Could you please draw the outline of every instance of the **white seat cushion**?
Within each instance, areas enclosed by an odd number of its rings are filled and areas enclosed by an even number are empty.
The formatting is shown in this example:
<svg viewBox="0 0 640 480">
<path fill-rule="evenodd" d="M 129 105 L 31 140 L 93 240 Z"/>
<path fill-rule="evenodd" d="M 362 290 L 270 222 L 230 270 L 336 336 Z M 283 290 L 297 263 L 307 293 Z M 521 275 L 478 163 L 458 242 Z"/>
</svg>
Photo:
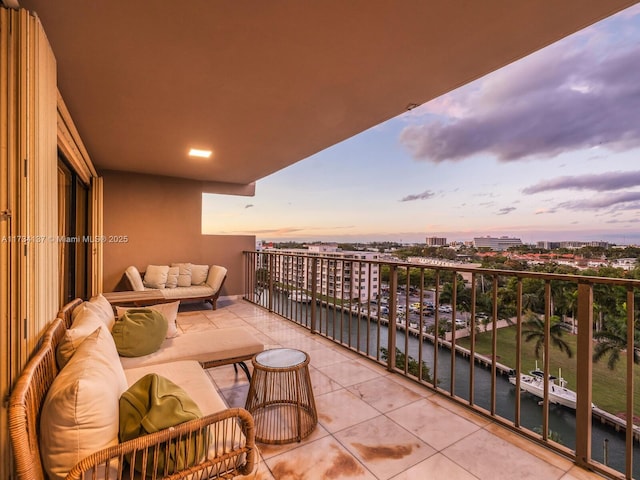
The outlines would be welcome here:
<svg viewBox="0 0 640 480">
<path fill-rule="evenodd" d="M 182 360 L 195 360 L 199 362 L 210 362 L 240 357 L 251 356 L 264 350 L 264 345 L 242 327 L 234 327 L 208 330 L 182 334 L 174 338 L 165 340 L 156 352 L 140 357 L 120 357 L 121 365 L 126 369 Z"/>
</svg>

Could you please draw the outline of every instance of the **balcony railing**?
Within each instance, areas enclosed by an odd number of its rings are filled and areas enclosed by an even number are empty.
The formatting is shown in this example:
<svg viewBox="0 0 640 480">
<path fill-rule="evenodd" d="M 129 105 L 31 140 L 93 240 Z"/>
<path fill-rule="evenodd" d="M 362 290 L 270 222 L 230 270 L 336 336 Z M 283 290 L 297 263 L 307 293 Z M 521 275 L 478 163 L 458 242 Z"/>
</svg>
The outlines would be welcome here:
<svg viewBox="0 0 640 480">
<path fill-rule="evenodd" d="M 640 407 L 640 397 L 634 393 L 635 380 L 640 379 L 640 368 L 633 362 L 640 359 L 638 337 L 640 280 L 485 269 L 458 266 L 436 266 L 374 260 L 342 260 L 330 257 L 271 252 L 245 252 L 245 298 L 306 328 L 449 397 L 570 458 L 578 465 L 615 478 L 640 477 L 640 428 L 632 423 Z M 350 289 L 347 282 L 333 284 L 331 270 L 344 268 L 344 263 L 354 267 L 349 280 L 360 287 Z M 286 266 L 296 262 L 298 276 L 292 280 Z M 556 374 L 556 366 L 563 365 L 563 371 Z M 602 358 L 594 363 L 594 351 Z M 561 388 L 567 379 L 569 392 Z"/>
</svg>

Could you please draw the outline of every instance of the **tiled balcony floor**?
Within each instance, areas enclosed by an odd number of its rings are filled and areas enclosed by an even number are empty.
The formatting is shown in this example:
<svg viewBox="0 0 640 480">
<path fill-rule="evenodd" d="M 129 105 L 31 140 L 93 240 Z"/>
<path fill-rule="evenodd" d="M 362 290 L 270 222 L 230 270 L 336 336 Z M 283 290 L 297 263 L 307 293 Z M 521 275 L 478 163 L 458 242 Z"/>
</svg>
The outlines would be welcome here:
<svg viewBox="0 0 640 480">
<path fill-rule="evenodd" d="M 244 326 L 262 340 L 267 347 L 291 347 L 306 351 L 310 356 L 310 370 L 320 423 L 313 433 L 301 442 L 278 446 L 259 444 L 261 456 L 257 472 L 245 478 L 286 480 L 345 479 L 403 479 L 490 480 L 509 479 L 564 480 L 602 478 L 575 466 L 568 460 L 515 434 L 491 421 L 460 406 L 448 399 L 385 369 L 368 360 L 278 316 L 242 300 L 219 302 L 218 310 L 192 310 L 179 313 L 179 325 L 185 330 L 192 330 Z M 209 375 L 230 406 L 244 406 L 249 386 L 245 375 L 239 370 L 237 375 L 231 365 L 207 370 Z"/>
</svg>

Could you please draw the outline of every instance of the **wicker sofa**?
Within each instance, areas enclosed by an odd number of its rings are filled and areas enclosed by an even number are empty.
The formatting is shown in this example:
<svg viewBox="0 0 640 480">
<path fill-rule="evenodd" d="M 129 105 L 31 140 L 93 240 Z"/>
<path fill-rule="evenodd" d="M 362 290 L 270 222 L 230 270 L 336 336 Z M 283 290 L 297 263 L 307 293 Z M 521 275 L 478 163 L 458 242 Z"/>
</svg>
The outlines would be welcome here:
<svg viewBox="0 0 640 480">
<path fill-rule="evenodd" d="M 105 308 L 76 299 L 65 306 L 43 334 L 38 348 L 18 379 L 11 395 L 9 407 L 9 427 L 17 474 L 20 480 L 99 478 L 109 480 L 139 477 L 156 478 L 227 478 L 251 473 L 255 468 L 256 451 L 253 419 L 245 409 L 227 407 L 201 366 L 205 361 L 179 359 L 172 357 L 169 361 L 124 368 L 115 349 L 108 325 L 111 320 Z M 124 390 L 148 373 L 156 373 L 179 385 L 200 408 L 203 417 L 124 442 L 118 442 L 117 402 Z M 76 327 L 76 321 L 69 327 L 78 309 L 94 309 L 107 328 L 101 326 L 75 346 L 75 351 L 62 369 L 58 366 L 61 348 L 68 347 L 68 340 Z M 193 450 L 200 452 L 195 461 L 184 464 L 166 462 L 162 468 L 157 465 L 164 452 L 173 452 L 185 447 L 185 439 L 195 439 Z M 143 471 L 133 475 L 130 466 L 142 459 Z M 61 391 L 61 402 L 56 403 L 56 395 Z M 71 382 L 72 388 L 68 389 L 64 382 Z"/>
</svg>

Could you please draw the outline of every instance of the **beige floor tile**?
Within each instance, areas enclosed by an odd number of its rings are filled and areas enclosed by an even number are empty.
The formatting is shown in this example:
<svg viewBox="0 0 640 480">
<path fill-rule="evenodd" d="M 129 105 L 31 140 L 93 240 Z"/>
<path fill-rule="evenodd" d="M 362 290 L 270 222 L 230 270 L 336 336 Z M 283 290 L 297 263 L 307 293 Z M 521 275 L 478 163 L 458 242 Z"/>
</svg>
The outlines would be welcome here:
<svg viewBox="0 0 640 480">
<path fill-rule="evenodd" d="M 374 476 L 360 463 L 339 443 L 333 437 L 326 437 L 316 441 L 266 460 L 266 462 L 274 476 L 278 480 L 323 480 L 327 479 L 336 480 L 375 480 Z"/>
<path fill-rule="evenodd" d="M 239 368 L 235 373 L 233 365 L 221 365 L 223 366 L 214 367 L 206 370 L 210 377 L 220 390 L 225 390 L 235 388 L 240 386 L 249 385 L 249 381 L 246 376 L 243 370 Z M 252 373 L 252 366 L 250 361 L 245 363 Z"/>
<path fill-rule="evenodd" d="M 429 397 L 436 394 L 434 391 L 414 381 L 404 377 L 399 374 L 394 373 L 387 376 L 388 379 L 412 391 L 422 397 Z"/>
<path fill-rule="evenodd" d="M 594 472 L 588 471 L 581 468 L 577 466 L 573 466 L 566 474 L 562 476 L 560 480 L 601 480 L 606 477 L 604 477 Z"/>
<path fill-rule="evenodd" d="M 378 478 L 388 478 L 401 472 L 434 454 L 435 450 L 421 441 L 415 436 L 386 417 L 378 416 L 370 420 L 358 424 L 335 434 L 335 438 L 349 450 L 363 464 Z"/>
<path fill-rule="evenodd" d="M 567 471 L 572 467 L 573 463 L 567 458 L 558 455 L 551 450 L 533 442 L 516 433 L 506 429 L 495 423 L 491 423 L 485 427 L 487 431 L 501 438 L 511 444 L 557 467 L 562 470 Z"/>
<path fill-rule="evenodd" d="M 479 426 L 426 399 L 423 399 L 387 413 L 387 416 L 410 431 L 437 450 L 441 450 L 478 430 Z"/>
<path fill-rule="evenodd" d="M 260 450 L 262 458 L 267 459 L 301 447 L 314 442 L 319 439 L 329 436 L 329 432 L 325 428 L 318 424 L 308 437 L 304 438 L 301 442 L 293 442 L 280 445 L 274 445 L 262 443 L 258 443 L 258 447 Z"/>
<path fill-rule="evenodd" d="M 419 463 L 396 476 L 392 477 L 392 480 L 478 480 L 476 477 L 440 453 L 436 454 Z"/>
<path fill-rule="evenodd" d="M 318 344 L 316 348 L 307 350 L 307 352 L 310 356 L 312 365 L 317 368 L 334 364 L 350 360 L 349 357 L 335 350 L 336 347 L 332 346 L 325 346 Z"/>
<path fill-rule="evenodd" d="M 216 327 L 221 328 L 225 328 L 244 327 L 248 324 L 245 322 L 234 315 L 234 316 L 225 317 L 219 318 L 211 318 L 210 320 Z"/>
<path fill-rule="evenodd" d="M 482 480 L 500 480 L 525 479 L 538 480 L 542 479 L 553 480 L 560 479 L 565 472 L 530 454 L 485 430 L 481 429 L 471 435 L 465 437 L 456 443 L 445 449 L 441 453 Z"/>
<path fill-rule="evenodd" d="M 310 366 L 309 370 L 311 378 L 313 391 L 315 396 L 321 395 L 330 392 L 344 388 L 333 380 L 312 366 Z"/>
<path fill-rule="evenodd" d="M 317 369 L 341 385 L 346 387 L 372 379 L 377 378 L 379 373 L 356 362 L 350 361 L 346 361 L 324 366 L 318 367 L 318 363 L 314 363 Z"/>
<path fill-rule="evenodd" d="M 260 461 L 255 471 L 247 475 L 239 476 L 234 477 L 234 480 L 277 480 L 272 474 L 264 461 Z"/>
<path fill-rule="evenodd" d="M 231 408 L 244 408 L 245 406 L 248 393 L 249 389 L 249 385 L 247 384 L 231 388 L 225 389 L 220 392 L 223 396 L 227 404 Z"/>
<path fill-rule="evenodd" d="M 348 390 L 381 412 L 388 412 L 418 400 L 422 397 L 410 390 L 388 379 L 388 377 L 379 377 L 365 382 L 348 387 Z"/>
<path fill-rule="evenodd" d="M 378 411 L 348 391 L 342 389 L 322 395 L 316 395 L 315 400 L 320 424 L 330 432 L 334 433 L 379 415 Z"/>
</svg>

